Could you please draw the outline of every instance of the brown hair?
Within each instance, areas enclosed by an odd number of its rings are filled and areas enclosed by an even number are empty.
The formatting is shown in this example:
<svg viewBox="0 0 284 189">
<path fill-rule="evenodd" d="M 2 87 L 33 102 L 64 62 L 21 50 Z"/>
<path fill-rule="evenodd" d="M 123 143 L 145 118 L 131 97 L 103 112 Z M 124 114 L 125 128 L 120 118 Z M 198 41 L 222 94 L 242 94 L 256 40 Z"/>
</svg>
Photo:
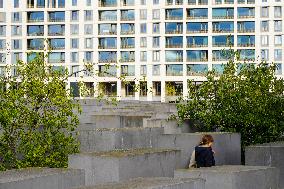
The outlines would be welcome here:
<svg viewBox="0 0 284 189">
<path fill-rule="evenodd" d="M 199 144 L 200 145 L 206 145 L 210 143 L 210 142 L 214 142 L 214 140 L 212 136 L 208 134 L 205 135 L 204 134 Z"/>
</svg>

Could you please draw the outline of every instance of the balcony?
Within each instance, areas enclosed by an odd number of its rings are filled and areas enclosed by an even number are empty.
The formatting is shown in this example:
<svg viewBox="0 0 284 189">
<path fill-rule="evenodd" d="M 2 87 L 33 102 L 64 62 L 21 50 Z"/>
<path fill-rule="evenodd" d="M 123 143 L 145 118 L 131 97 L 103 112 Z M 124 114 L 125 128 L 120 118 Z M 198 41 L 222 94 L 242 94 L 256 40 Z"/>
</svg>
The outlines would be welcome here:
<svg viewBox="0 0 284 189">
<path fill-rule="evenodd" d="M 135 34 L 135 25 L 133 24 L 121 24 L 121 30 L 120 34 L 123 35 L 131 35 Z"/>
<path fill-rule="evenodd" d="M 108 66 L 104 65 L 99 65 L 99 77 L 116 77 L 117 73 L 117 69 L 115 65 Z"/>
<path fill-rule="evenodd" d="M 121 10 L 121 21 L 134 21 L 135 19 L 135 14 L 134 10 Z"/>
<path fill-rule="evenodd" d="M 183 37 L 177 36 L 173 36 L 175 37 L 166 37 L 166 48 L 182 48 L 183 46 Z"/>
<path fill-rule="evenodd" d="M 28 39 L 27 42 L 27 49 L 30 50 L 43 50 L 44 48 L 44 39 Z"/>
<path fill-rule="evenodd" d="M 49 39 L 49 44 L 51 49 L 54 50 L 60 50 L 65 49 L 65 39 Z"/>
<path fill-rule="evenodd" d="M 187 19 L 208 19 L 208 9 L 203 9 L 196 8 L 192 9 L 187 9 Z"/>
<path fill-rule="evenodd" d="M 181 50 L 167 50 L 165 53 L 165 61 L 168 62 L 183 62 L 183 51 Z"/>
<path fill-rule="evenodd" d="M 208 33 L 208 23 L 196 23 L 192 22 L 194 23 L 187 23 L 187 33 Z"/>
<path fill-rule="evenodd" d="M 237 23 L 238 27 L 238 32 L 241 33 L 251 33 L 255 32 L 255 22 L 251 21 L 248 21 L 244 22 L 239 22 Z"/>
<path fill-rule="evenodd" d="M 208 5 L 208 0 L 198 0 L 198 5 Z"/>
<path fill-rule="evenodd" d="M 170 65 L 166 65 L 166 76 L 183 76 L 183 65 L 181 64 L 168 64 Z"/>
<path fill-rule="evenodd" d="M 191 51 L 187 51 L 187 61 L 190 62 L 207 62 L 208 60 L 208 51 L 206 50 L 189 50 Z"/>
<path fill-rule="evenodd" d="M 255 16 L 255 8 L 250 8 L 240 7 L 237 9 L 238 13 L 238 18 L 244 19 L 249 18 L 254 18 Z"/>
<path fill-rule="evenodd" d="M 117 25 L 115 24 L 99 24 L 99 35 L 116 35 L 117 33 Z"/>
<path fill-rule="evenodd" d="M 99 1 L 98 2 L 98 6 L 101 7 L 116 7 L 117 5 L 117 0 L 101 0 Z"/>
<path fill-rule="evenodd" d="M 114 11 L 99 11 L 99 21 L 117 21 L 117 12 L 116 10 Z"/>
<path fill-rule="evenodd" d="M 183 9 L 168 9 L 164 10 L 166 11 L 166 20 L 182 20 L 183 18 Z"/>
<path fill-rule="evenodd" d="M 208 37 L 199 36 L 196 36 L 192 37 L 187 37 L 187 48 L 193 48 L 204 47 L 208 47 Z"/>
<path fill-rule="evenodd" d="M 43 36 L 44 34 L 44 26 L 42 25 L 40 26 L 36 25 L 32 26 L 34 25 L 28 25 L 27 28 L 27 35 L 30 36 Z"/>
<path fill-rule="evenodd" d="M 183 32 L 183 25 L 182 23 L 178 23 L 168 22 L 169 23 L 165 23 L 165 33 L 168 34 L 182 34 Z"/>
<path fill-rule="evenodd" d="M 99 44 L 98 48 L 101 49 L 116 49 L 117 47 L 117 39 L 112 37 L 113 38 L 100 38 L 99 40 Z"/>
<path fill-rule="evenodd" d="M 104 52 L 99 52 L 99 63 L 116 63 L 117 61 L 117 52 L 113 52 L 103 51 Z"/>
<path fill-rule="evenodd" d="M 233 54 L 233 50 L 213 50 L 212 53 L 212 61 L 229 61 L 227 60 L 232 59 L 234 58 Z"/>
<path fill-rule="evenodd" d="M 122 51 L 121 53 L 121 57 L 120 62 L 135 62 L 135 52 L 133 51 Z"/>
<path fill-rule="evenodd" d="M 234 0 L 224 0 L 224 4 L 234 4 Z"/>
<path fill-rule="evenodd" d="M 212 18 L 215 19 L 234 19 L 234 8 L 213 8 L 212 11 Z"/>
<path fill-rule="evenodd" d="M 208 71 L 208 65 L 206 64 L 188 64 L 187 67 L 187 76 L 205 76 Z"/>
<path fill-rule="evenodd" d="M 48 28 L 48 35 L 51 36 L 64 36 L 65 34 L 65 25 L 49 25 Z"/>
<path fill-rule="evenodd" d="M 65 12 L 61 11 L 63 12 L 48 12 L 48 21 L 51 22 L 65 22 Z"/>
<path fill-rule="evenodd" d="M 134 6 L 135 4 L 135 0 L 121 0 L 121 6 Z"/>
<path fill-rule="evenodd" d="M 234 46 L 234 36 L 228 35 L 221 35 L 219 36 L 213 36 L 212 39 L 212 46 L 215 47 L 227 47 Z"/>
<path fill-rule="evenodd" d="M 27 20 L 29 23 L 34 22 L 44 22 L 44 12 L 42 11 L 38 12 L 27 12 Z"/>
<path fill-rule="evenodd" d="M 216 33 L 230 33 L 234 32 L 234 22 L 213 22 L 212 25 L 213 28 L 212 29 L 213 32 Z"/>
<path fill-rule="evenodd" d="M 252 36 L 248 35 L 244 35 L 242 36 L 238 36 L 238 47 L 255 47 L 255 36 L 251 35 Z"/>
<path fill-rule="evenodd" d="M 239 55 L 239 60 L 244 61 L 255 61 L 255 50 L 253 49 L 240 49 L 242 50 L 238 50 L 240 57 Z"/>
</svg>

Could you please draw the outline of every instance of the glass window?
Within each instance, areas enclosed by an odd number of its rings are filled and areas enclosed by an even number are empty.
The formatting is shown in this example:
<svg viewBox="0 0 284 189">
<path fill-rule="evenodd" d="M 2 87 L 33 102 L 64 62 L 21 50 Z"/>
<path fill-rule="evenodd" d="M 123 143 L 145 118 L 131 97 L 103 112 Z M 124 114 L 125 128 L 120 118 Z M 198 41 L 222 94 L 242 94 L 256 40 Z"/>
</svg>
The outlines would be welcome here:
<svg viewBox="0 0 284 189">
<path fill-rule="evenodd" d="M 261 31 L 264 32 L 268 32 L 269 30 L 269 21 L 261 21 Z"/>
<path fill-rule="evenodd" d="M 140 61 L 147 61 L 147 51 L 141 51 L 140 54 Z"/>
<path fill-rule="evenodd" d="M 77 0 L 72 0 L 72 6 L 77 6 Z"/>
<path fill-rule="evenodd" d="M 160 19 L 160 9 L 154 9 L 152 10 L 153 16 L 152 15 L 153 19 Z"/>
<path fill-rule="evenodd" d="M 269 42 L 269 36 L 267 35 L 262 35 L 261 38 L 261 46 L 268 46 Z"/>
<path fill-rule="evenodd" d="M 159 76 L 160 74 L 160 65 L 153 65 L 153 74 L 152 72 L 153 76 Z"/>
<path fill-rule="evenodd" d="M 147 18 L 147 9 L 141 9 L 140 12 L 140 20 L 146 20 Z"/>
<path fill-rule="evenodd" d="M 281 46 L 282 44 L 282 36 L 280 35 L 276 35 L 274 38 L 275 47 L 276 46 Z"/>
<path fill-rule="evenodd" d="M 71 24 L 70 27 L 70 31 L 72 35 L 76 35 L 79 34 L 79 25 L 77 24 Z"/>
<path fill-rule="evenodd" d="M 160 46 L 160 37 L 153 37 L 153 47 L 155 48 L 159 48 Z"/>
<path fill-rule="evenodd" d="M 147 38 L 145 37 L 141 37 L 140 40 L 140 47 L 147 47 Z"/>
<path fill-rule="evenodd" d="M 94 18 L 92 18 L 93 12 L 92 10 L 88 10 L 84 11 L 85 16 L 84 14 L 85 18 L 85 21 L 90 21 Z"/>
<path fill-rule="evenodd" d="M 71 21 L 78 21 L 79 17 L 79 11 L 71 11 Z"/>
<path fill-rule="evenodd" d="M 261 7 L 261 17 L 269 17 L 269 7 Z"/>
<path fill-rule="evenodd" d="M 153 51 L 153 55 L 152 58 L 153 62 L 161 61 L 160 60 L 160 51 Z"/>
<path fill-rule="evenodd" d="M 85 24 L 84 27 L 85 32 L 84 33 L 88 35 L 89 34 L 93 34 L 93 25 L 91 24 Z"/>
<path fill-rule="evenodd" d="M 282 7 L 278 6 L 276 7 L 274 7 L 274 17 L 277 18 L 281 18 L 282 16 Z"/>
<path fill-rule="evenodd" d="M 269 59 L 269 50 L 267 49 L 262 49 L 261 52 L 261 59 L 265 61 L 268 61 Z"/>
<path fill-rule="evenodd" d="M 153 4 L 156 5 L 160 4 L 159 3 L 159 0 L 153 0 Z"/>
<path fill-rule="evenodd" d="M 86 0 L 86 6 L 91 6 L 92 2 L 92 0 Z"/>
<path fill-rule="evenodd" d="M 142 23 L 141 25 L 140 23 L 140 33 L 147 33 L 147 24 L 146 23 Z"/>
<path fill-rule="evenodd" d="M 282 30 L 282 21 L 280 20 L 276 20 L 278 21 L 274 21 L 274 31 L 277 32 L 281 32 Z"/>
<path fill-rule="evenodd" d="M 14 8 L 19 8 L 19 0 L 14 0 Z"/>
<path fill-rule="evenodd" d="M 275 49 L 274 52 L 274 60 L 277 61 L 281 61 L 282 59 L 282 49 Z"/>
<path fill-rule="evenodd" d="M 79 57 L 78 52 L 71 52 L 71 62 L 73 63 L 77 63 L 79 61 Z"/>
<path fill-rule="evenodd" d="M 147 74 L 147 66 L 145 65 L 141 65 L 140 68 L 140 75 L 142 76 L 146 76 Z"/>
<path fill-rule="evenodd" d="M 158 23 L 153 23 L 153 33 L 157 33 L 155 34 L 160 33 L 160 24 Z"/>
<path fill-rule="evenodd" d="M 79 39 L 77 38 L 73 38 L 75 39 L 71 39 L 71 48 L 75 49 L 79 48 Z"/>
</svg>

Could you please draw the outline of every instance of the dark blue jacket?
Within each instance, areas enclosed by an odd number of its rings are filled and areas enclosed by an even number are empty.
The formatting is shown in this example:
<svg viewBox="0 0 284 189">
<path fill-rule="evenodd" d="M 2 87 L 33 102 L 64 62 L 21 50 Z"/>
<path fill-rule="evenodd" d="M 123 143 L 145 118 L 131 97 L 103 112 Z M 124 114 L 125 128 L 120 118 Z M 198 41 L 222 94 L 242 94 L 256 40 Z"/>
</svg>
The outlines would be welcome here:
<svg viewBox="0 0 284 189">
<path fill-rule="evenodd" d="M 197 167 L 197 168 L 204 167 L 208 167 L 215 166 L 214 152 L 213 152 L 211 147 L 206 147 L 196 146 L 195 149 L 195 159 Z"/>
</svg>

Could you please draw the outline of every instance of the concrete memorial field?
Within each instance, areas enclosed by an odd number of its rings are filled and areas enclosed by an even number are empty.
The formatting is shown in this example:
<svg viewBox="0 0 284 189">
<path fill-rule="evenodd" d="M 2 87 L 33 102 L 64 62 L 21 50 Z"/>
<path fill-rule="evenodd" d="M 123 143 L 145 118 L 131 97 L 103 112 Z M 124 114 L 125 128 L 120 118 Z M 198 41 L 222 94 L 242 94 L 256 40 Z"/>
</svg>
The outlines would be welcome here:
<svg viewBox="0 0 284 189">
<path fill-rule="evenodd" d="M 0 173 L 0 189 L 118 189 L 216 189 L 250 189 L 279 189 L 279 170 L 282 166 L 275 163 L 266 164 L 266 155 L 262 162 L 258 162 L 253 165 L 257 158 L 254 149 L 248 148 L 245 154 L 249 157 L 246 162 L 249 166 L 241 166 L 241 136 L 237 133 L 226 133 L 218 132 L 210 133 L 213 137 L 215 142 L 213 147 L 215 151 L 216 167 L 196 169 L 187 169 L 191 154 L 200 139 L 205 133 L 192 133 L 189 125 L 185 124 L 180 128 L 174 120 L 168 120 L 169 115 L 178 113 L 175 104 L 139 102 L 122 102 L 115 106 L 92 100 L 86 100 L 81 102 L 83 112 L 80 118 L 80 123 L 78 127 L 80 146 L 80 153 L 69 155 L 68 169 L 32 168 L 20 170 L 13 170 Z"/>
</svg>

